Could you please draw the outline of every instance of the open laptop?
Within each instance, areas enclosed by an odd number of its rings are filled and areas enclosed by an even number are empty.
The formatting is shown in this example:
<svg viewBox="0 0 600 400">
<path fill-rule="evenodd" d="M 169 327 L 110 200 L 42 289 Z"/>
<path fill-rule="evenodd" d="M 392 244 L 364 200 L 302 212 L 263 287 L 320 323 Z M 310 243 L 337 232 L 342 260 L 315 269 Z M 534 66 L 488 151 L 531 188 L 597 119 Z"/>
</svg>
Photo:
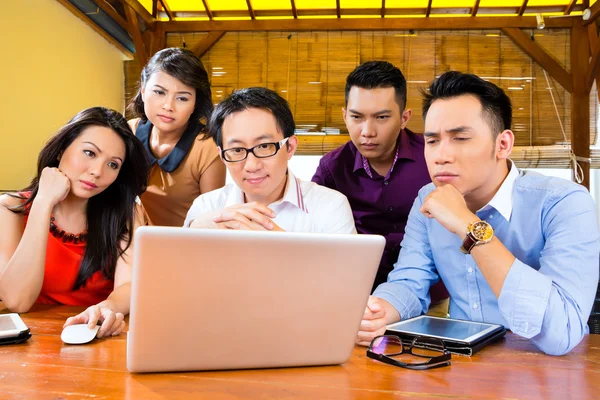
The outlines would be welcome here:
<svg viewBox="0 0 600 400">
<path fill-rule="evenodd" d="M 141 227 L 136 231 L 129 330 L 127 340 L 127 368 L 134 372 L 182 371 L 282 367 L 339 364 L 349 359 L 385 244 L 383 236 L 357 235 L 230 231 L 159 227 Z"/>
</svg>

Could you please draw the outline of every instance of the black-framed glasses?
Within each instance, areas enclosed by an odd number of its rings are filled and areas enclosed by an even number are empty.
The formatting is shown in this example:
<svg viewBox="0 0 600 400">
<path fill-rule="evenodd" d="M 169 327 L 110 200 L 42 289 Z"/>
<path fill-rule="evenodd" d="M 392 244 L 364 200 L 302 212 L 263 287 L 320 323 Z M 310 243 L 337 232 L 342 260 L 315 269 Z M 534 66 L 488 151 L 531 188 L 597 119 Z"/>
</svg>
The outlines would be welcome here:
<svg viewBox="0 0 600 400">
<path fill-rule="evenodd" d="M 288 137 L 278 142 L 261 143 L 251 148 L 237 147 L 221 150 L 221 154 L 223 159 L 228 162 L 239 162 L 245 160 L 251 152 L 256 158 L 266 158 L 274 156 L 282 147 L 288 141 L 289 137 Z"/>
<path fill-rule="evenodd" d="M 404 368 L 416 370 L 423 370 L 446 366 L 450 365 L 451 353 L 446 349 L 442 340 L 433 338 L 417 336 L 408 344 L 404 344 L 399 336 L 392 335 L 384 335 L 373 338 L 367 351 L 368 357 L 388 364 Z"/>
</svg>

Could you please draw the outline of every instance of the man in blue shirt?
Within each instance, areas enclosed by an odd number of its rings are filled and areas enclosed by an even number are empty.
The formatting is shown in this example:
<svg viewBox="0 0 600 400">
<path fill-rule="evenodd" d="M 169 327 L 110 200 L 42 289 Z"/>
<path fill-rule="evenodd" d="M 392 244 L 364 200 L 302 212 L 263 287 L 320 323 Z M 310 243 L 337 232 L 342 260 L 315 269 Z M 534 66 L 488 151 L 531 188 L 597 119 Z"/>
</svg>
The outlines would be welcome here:
<svg viewBox="0 0 600 400">
<path fill-rule="evenodd" d="M 369 300 L 357 338 L 357 344 L 368 345 L 373 337 L 384 334 L 386 324 L 423 314 L 429 307 L 429 288 L 440 276 L 450 294 L 450 315 L 454 318 L 503 324 L 516 334 L 530 339 L 543 352 L 553 355 L 565 354 L 578 344 L 588 329 L 586 324 L 593 304 L 599 273 L 600 239 L 594 201 L 585 188 L 572 182 L 527 171 L 519 171 L 509 158 L 515 138 L 510 129 L 512 116 L 510 99 L 500 88 L 473 75 L 449 71 L 434 81 L 424 95 L 423 112 L 425 120 L 425 156 L 432 183 L 422 188 L 410 212 L 399 258 L 386 282 L 379 286 Z"/>
</svg>

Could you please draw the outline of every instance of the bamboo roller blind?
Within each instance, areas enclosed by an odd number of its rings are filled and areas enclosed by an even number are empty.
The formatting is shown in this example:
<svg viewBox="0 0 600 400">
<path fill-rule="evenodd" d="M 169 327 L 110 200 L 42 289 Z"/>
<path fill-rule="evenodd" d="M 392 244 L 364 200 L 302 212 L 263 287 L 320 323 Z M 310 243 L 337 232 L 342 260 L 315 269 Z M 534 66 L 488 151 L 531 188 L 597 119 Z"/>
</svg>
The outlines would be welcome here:
<svg viewBox="0 0 600 400">
<path fill-rule="evenodd" d="M 570 138 L 570 94 L 549 76 L 549 86 L 541 68 L 498 30 L 481 31 L 420 31 L 413 33 L 406 31 L 381 32 L 376 31 L 284 32 L 228 32 L 201 58 L 210 75 L 214 104 L 218 102 L 236 89 L 252 86 L 265 86 L 278 91 L 290 103 L 297 125 L 311 125 L 317 131 L 324 127 L 336 127 L 347 133 L 340 109 L 344 106 L 344 88 L 346 75 L 360 63 L 371 60 L 388 60 L 400 68 L 408 81 L 408 107 L 414 111 L 408 126 L 412 131 L 421 132 L 423 127 L 420 88 L 426 88 L 432 79 L 445 71 L 452 70 L 474 73 L 502 87 L 511 98 L 513 105 L 513 130 L 516 136 L 516 148 L 512 156 L 520 166 L 568 168 L 568 151 L 560 127 L 561 122 L 568 142 Z M 568 70 L 570 70 L 570 39 L 568 30 L 545 30 L 528 32 L 534 35 L 534 40 Z M 302 136 L 299 152 L 303 154 L 323 154 L 348 140 L 347 136 Z M 168 34 L 167 47 L 184 46 L 191 48 L 205 37 L 205 33 Z M 126 101 L 134 94 L 140 70 L 137 62 L 131 61 L 125 65 Z M 591 94 L 590 115 L 591 143 L 596 143 L 597 95 L 595 87 Z M 551 91 L 555 99 L 558 116 L 551 98 Z"/>
</svg>

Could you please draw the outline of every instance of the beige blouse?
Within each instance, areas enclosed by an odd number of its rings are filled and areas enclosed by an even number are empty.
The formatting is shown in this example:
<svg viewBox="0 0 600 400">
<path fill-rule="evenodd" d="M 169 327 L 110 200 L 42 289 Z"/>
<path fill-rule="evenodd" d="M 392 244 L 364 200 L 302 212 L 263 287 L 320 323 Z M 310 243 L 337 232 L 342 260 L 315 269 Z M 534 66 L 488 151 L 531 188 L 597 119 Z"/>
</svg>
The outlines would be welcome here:
<svg viewBox="0 0 600 400">
<path fill-rule="evenodd" d="M 212 139 L 204 139 L 203 133 L 198 133 L 199 126 L 190 124 L 177 144 L 167 156 L 159 160 L 155 159 L 151 151 L 149 142 L 152 125 L 149 121 L 144 122 L 140 121 L 136 128 L 136 135 L 143 143 L 153 163 L 146 192 L 140 196 L 142 204 L 147 213 L 150 225 L 173 226 L 183 226 L 186 215 L 193 202 L 200 194 L 200 179 L 211 164 L 219 159 L 219 155 L 216 145 Z"/>
</svg>

